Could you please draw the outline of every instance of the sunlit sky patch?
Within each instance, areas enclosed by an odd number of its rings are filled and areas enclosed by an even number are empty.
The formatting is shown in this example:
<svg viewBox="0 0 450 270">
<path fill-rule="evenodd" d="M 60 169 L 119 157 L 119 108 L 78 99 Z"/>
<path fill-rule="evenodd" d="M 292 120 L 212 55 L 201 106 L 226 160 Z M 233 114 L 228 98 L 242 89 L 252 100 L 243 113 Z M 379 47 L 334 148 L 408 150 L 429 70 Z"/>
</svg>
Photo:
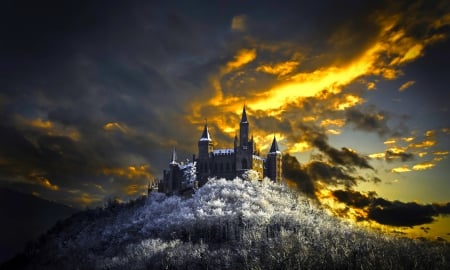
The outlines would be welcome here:
<svg viewBox="0 0 450 270">
<path fill-rule="evenodd" d="M 448 1 L 379 1 L 375 3 L 322 1 L 306 3 L 207 1 L 192 5 L 179 1 L 82 2 L 74 3 L 46 0 L 38 6 L 31 1 L 24 4 L 8 3 L 0 10 L 2 41 L 0 48 L 0 67 L 5 75 L 0 78 L 0 184 L 48 199 L 78 207 L 101 205 L 109 198 L 116 197 L 125 200 L 145 193 L 148 181 L 160 177 L 170 158 L 171 149 L 176 148 L 180 159 L 191 159 L 206 118 L 216 147 L 229 147 L 237 130 L 242 106 L 247 105 L 251 129 L 261 153 L 265 153 L 275 133 L 283 151 L 297 158 L 315 186 L 317 196 L 324 204 L 336 199 L 331 190 L 345 189 L 363 194 L 375 192 L 377 197 L 390 202 L 416 202 L 421 205 L 450 202 L 449 160 L 450 142 L 449 82 L 450 44 L 449 36 L 450 12 Z M 444 210 L 426 216 L 434 220 L 427 235 L 449 223 Z M 328 180 L 320 171 L 325 169 L 334 173 Z M 343 201 L 356 214 L 367 214 Z"/>
</svg>

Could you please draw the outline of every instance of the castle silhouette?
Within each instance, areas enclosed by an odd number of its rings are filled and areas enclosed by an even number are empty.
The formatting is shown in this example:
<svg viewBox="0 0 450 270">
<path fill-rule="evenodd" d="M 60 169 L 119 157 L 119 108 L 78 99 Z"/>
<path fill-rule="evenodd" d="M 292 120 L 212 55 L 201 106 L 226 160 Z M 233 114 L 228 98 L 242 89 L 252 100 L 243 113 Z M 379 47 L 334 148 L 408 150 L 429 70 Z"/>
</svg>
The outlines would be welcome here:
<svg viewBox="0 0 450 270">
<path fill-rule="evenodd" d="M 234 147 L 225 149 L 214 149 L 213 145 L 213 141 L 206 122 L 198 144 L 198 154 L 197 158 L 194 157 L 192 162 L 183 163 L 176 160 L 176 153 L 174 149 L 172 155 L 168 170 L 164 170 L 163 175 L 163 179 L 158 184 L 158 191 L 168 194 L 183 194 L 197 188 L 205 183 L 212 177 L 229 179 L 230 180 L 243 175 L 250 170 L 256 171 L 258 180 L 266 177 L 275 182 L 281 183 L 282 179 L 282 154 L 278 146 L 277 140 L 274 136 L 270 149 L 266 157 L 260 156 L 252 136 L 249 140 L 249 123 L 247 117 L 245 104 L 244 106 L 240 123 L 239 137 L 236 135 L 234 139 Z"/>
</svg>

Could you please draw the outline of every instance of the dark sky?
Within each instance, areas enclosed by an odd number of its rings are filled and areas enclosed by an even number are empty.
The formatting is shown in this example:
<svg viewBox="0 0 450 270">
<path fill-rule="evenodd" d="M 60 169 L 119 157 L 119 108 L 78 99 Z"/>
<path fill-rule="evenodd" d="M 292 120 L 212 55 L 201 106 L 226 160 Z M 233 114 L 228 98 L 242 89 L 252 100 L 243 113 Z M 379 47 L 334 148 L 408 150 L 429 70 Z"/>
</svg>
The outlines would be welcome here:
<svg viewBox="0 0 450 270">
<path fill-rule="evenodd" d="M 181 159 L 189 158 L 197 152 L 196 145 L 206 117 L 217 149 L 229 147 L 236 131 L 243 104 L 247 104 L 250 124 L 258 146 L 264 154 L 275 132 L 283 151 L 297 157 L 316 188 L 318 198 L 333 197 L 326 190 L 343 187 L 360 192 L 376 191 L 379 196 L 391 200 L 416 201 L 423 204 L 448 202 L 450 186 L 448 179 L 450 140 L 449 104 L 450 44 L 449 40 L 450 8 L 446 1 L 291 1 L 188 1 L 2 1 L 0 9 L 0 185 L 78 207 L 101 205 L 107 198 L 118 197 L 125 199 L 145 192 L 148 181 L 160 176 L 170 157 L 171 149 L 176 148 Z"/>
</svg>

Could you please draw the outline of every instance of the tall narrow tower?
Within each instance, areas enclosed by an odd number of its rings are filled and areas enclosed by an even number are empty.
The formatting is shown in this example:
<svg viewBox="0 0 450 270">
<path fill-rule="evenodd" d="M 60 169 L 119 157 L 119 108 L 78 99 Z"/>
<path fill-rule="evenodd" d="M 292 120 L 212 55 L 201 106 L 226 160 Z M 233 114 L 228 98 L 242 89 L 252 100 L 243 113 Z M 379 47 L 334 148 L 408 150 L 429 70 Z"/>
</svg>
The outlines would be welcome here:
<svg viewBox="0 0 450 270">
<path fill-rule="evenodd" d="M 210 157 L 213 150 L 213 143 L 209 131 L 207 123 L 205 123 L 204 129 L 202 133 L 201 137 L 198 142 L 198 148 L 197 171 L 197 175 L 200 183 L 205 180 L 210 176 L 211 168 Z"/>
<path fill-rule="evenodd" d="M 280 150 L 279 149 L 275 136 L 274 135 L 273 141 L 271 147 L 267 156 L 266 163 L 267 177 L 268 177 L 273 181 L 279 183 L 281 183 L 282 179 L 282 154 Z"/>
<path fill-rule="evenodd" d="M 243 108 L 242 116 L 240 124 L 240 136 L 239 140 L 240 144 L 239 146 L 243 149 L 246 149 L 248 146 L 249 125 L 247 118 L 245 104 Z"/>
</svg>

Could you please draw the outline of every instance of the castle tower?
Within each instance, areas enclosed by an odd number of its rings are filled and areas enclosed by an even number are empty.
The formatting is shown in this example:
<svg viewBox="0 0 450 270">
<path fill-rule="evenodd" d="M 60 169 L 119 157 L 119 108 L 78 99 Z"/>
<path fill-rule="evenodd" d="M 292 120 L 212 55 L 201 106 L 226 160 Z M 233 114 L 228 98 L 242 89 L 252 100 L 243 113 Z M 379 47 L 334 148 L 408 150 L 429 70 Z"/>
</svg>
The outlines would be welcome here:
<svg viewBox="0 0 450 270">
<path fill-rule="evenodd" d="M 236 165 L 235 165 L 237 172 L 236 172 L 238 176 L 247 170 L 252 169 L 253 163 L 253 142 L 249 140 L 249 123 L 247 118 L 246 109 L 245 105 L 244 105 L 241 119 L 240 123 L 239 138 L 239 146 L 236 150 Z"/>
<path fill-rule="evenodd" d="M 280 150 L 279 149 L 275 136 L 274 135 L 273 141 L 271 147 L 267 156 L 266 163 L 267 177 L 271 179 L 273 181 L 279 183 L 281 183 L 282 179 L 282 154 Z"/>
<path fill-rule="evenodd" d="M 198 179 L 200 180 L 200 184 L 202 181 L 206 180 L 209 175 L 210 177 L 211 170 L 210 157 L 213 151 L 213 144 L 209 131 L 207 123 L 205 123 L 204 129 L 202 133 L 201 137 L 198 142 L 198 150 L 197 169 Z"/>
<path fill-rule="evenodd" d="M 240 139 L 239 137 L 240 142 L 240 146 L 241 148 L 244 146 L 248 146 L 249 125 L 247 118 L 245 104 L 243 108 L 242 116 L 240 124 Z"/>
<path fill-rule="evenodd" d="M 167 193 L 171 193 L 179 187 L 178 183 L 175 175 L 178 164 L 176 160 L 176 154 L 175 147 L 172 152 L 171 159 L 169 163 L 169 170 L 164 170 L 164 182 L 163 191 Z"/>
</svg>

